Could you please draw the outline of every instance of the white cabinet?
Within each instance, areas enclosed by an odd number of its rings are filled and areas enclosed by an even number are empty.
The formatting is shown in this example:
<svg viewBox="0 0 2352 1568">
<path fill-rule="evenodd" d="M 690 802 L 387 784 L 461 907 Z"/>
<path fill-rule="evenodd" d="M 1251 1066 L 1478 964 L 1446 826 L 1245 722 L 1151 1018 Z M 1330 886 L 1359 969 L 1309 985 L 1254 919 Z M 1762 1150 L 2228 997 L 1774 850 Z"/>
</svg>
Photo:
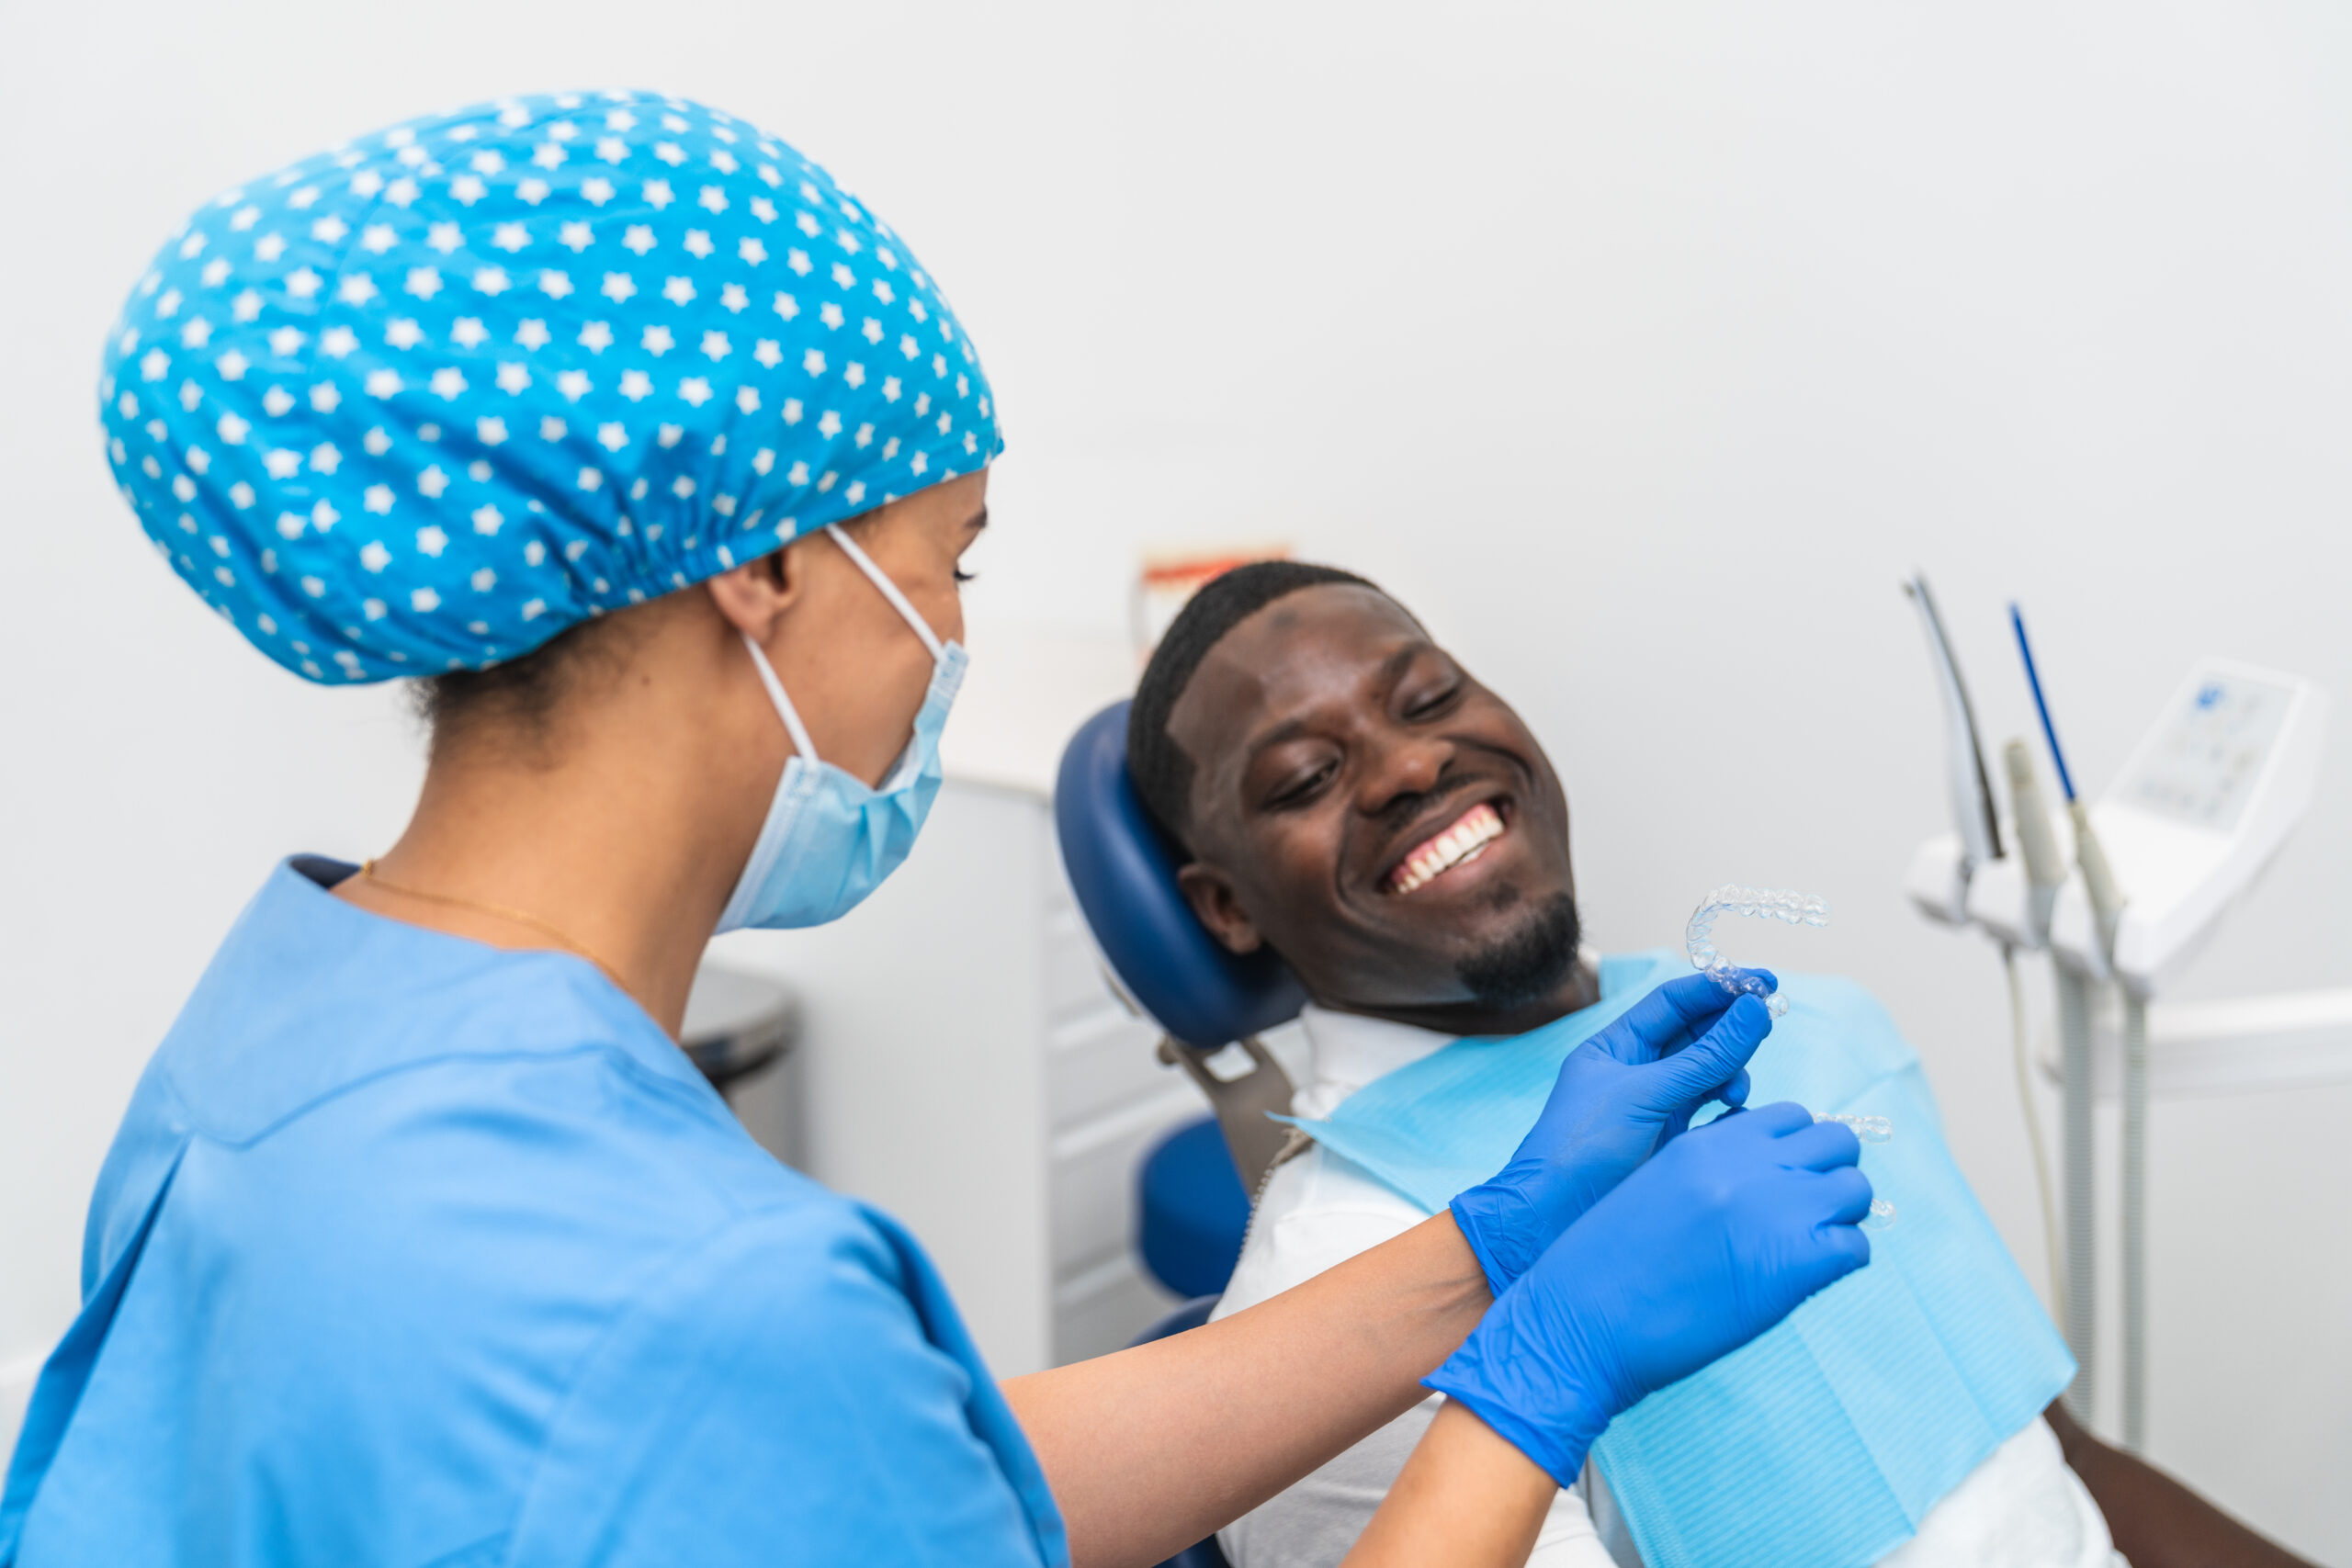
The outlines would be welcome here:
<svg viewBox="0 0 2352 1568">
<path fill-rule="evenodd" d="M 1090 942 L 1057 863 L 1048 880 L 1043 937 L 1047 986 L 1043 1008 L 1049 1252 L 1052 1269 L 1052 1354 L 1058 1362 L 1119 1348 L 1176 1301 L 1141 1271 L 1135 1250 L 1136 1179 L 1143 1155 L 1172 1125 L 1206 1113 L 1206 1103 L 1188 1077 L 1157 1062 L 1158 1029 L 1130 1014 L 1104 985 Z"/>
<path fill-rule="evenodd" d="M 808 932 L 738 932 L 713 944 L 715 959 L 778 975 L 797 988 L 807 1010 L 795 1084 L 809 1173 L 897 1215 L 932 1253 L 995 1372 L 1003 1377 L 1118 1348 L 1175 1303 L 1138 1271 L 1132 1238 L 1136 1168 L 1143 1152 L 1172 1124 L 1206 1113 L 1205 1103 L 1183 1075 L 1156 1063 L 1157 1030 L 1128 1014 L 1107 988 L 1059 865 L 1051 823 L 1049 787 L 1062 743 L 1081 720 L 1126 690 L 1134 666 L 1124 644 L 975 636 L 973 673 L 948 729 L 947 782 L 910 863 L 842 922 Z M 753 1133 L 775 1136 L 755 1091 L 740 1107 Z"/>
</svg>

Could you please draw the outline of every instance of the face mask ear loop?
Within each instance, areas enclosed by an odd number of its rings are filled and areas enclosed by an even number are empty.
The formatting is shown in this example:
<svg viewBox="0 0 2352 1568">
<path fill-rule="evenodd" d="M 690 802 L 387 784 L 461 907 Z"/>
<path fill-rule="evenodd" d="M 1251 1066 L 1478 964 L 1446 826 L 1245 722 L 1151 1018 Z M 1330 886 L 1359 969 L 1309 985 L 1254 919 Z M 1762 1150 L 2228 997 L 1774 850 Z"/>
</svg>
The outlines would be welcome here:
<svg viewBox="0 0 2352 1568">
<path fill-rule="evenodd" d="M 817 765 L 819 759 L 808 733 L 784 689 L 763 649 L 748 633 L 739 633 L 753 660 L 756 670 L 787 730 L 796 753 L 811 766 Z"/>
<path fill-rule="evenodd" d="M 936 663 L 944 657 L 944 645 L 899 589 L 838 525 L 828 524 L 825 530 L 885 597 L 888 600 L 921 638 Z"/>
</svg>

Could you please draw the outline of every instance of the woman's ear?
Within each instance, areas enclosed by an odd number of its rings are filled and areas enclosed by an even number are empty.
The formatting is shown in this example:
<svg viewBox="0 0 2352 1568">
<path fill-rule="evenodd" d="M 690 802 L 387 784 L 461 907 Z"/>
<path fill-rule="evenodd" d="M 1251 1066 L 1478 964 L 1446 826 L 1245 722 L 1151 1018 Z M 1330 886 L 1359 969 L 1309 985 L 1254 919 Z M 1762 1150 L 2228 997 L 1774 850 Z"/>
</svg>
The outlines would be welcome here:
<svg viewBox="0 0 2352 1568">
<path fill-rule="evenodd" d="M 796 547 L 802 540 L 706 580 L 705 586 L 720 613 L 733 626 L 763 645 L 771 642 L 784 615 L 807 594 L 808 571 L 806 555 Z"/>
<path fill-rule="evenodd" d="M 1254 953 L 1263 945 L 1262 936 L 1239 904 L 1230 882 L 1222 872 L 1197 860 L 1182 866 L 1177 874 L 1178 885 L 1198 919 L 1225 948 L 1237 954 Z"/>
</svg>

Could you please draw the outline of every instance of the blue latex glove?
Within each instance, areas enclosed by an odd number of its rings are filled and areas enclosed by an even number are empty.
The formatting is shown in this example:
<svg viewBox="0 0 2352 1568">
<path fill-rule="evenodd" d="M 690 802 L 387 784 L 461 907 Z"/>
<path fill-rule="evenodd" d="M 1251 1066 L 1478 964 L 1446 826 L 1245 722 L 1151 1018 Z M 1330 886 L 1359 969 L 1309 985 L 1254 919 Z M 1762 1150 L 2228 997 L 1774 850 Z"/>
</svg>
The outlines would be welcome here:
<svg viewBox="0 0 2352 1568">
<path fill-rule="evenodd" d="M 1593 1205 L 1496 1302 L 1463 1346 L 1424 1384 L 1463 1402 L 1565 1486 L 1575 1483 L 1589 1447 L 1612 1418 L 1651 1392 L 1690 1374 L 1777 1324 L 1805 1299 L 1870 1260 L 1870 1240 L 1857 1228 L 1871 1199 L 1871 1184 L 1857 1168 L 1860 1142 L 1840 1123 L 1815 1123 L 1804 1107 L 1782 1103 L 1730 1115 L 1675 1140 Z"/>
<path fill-rule="evenodd" d="M 1620 1018 L 1567 1054 L 1544 1110 L 1510 1163 L 1492 1179 L 1456 1196 L 1449 1206 L 1498 1296 L 1575 1220 L 1665 1143 L 1686 1130 L 1693 1112 L 1711 1100 L 1744 1105 L 1749 1086 L 1746 1064 L 1772 1027 L 1766 1007 L 1753 996 L 1736 997 L 1705 975 L 1694 974 L 1657 987 Z"/>
</svg>

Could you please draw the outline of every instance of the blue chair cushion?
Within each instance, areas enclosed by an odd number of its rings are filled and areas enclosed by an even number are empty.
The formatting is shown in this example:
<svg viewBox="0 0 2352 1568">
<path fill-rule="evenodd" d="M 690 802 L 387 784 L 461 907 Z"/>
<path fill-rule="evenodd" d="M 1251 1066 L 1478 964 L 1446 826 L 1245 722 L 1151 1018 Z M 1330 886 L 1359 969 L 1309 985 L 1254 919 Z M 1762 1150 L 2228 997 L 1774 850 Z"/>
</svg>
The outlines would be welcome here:
<svg viewBox="0 0 2352 1568">
<path fill-rule="evenodd" d="M 1175 1129 L 1147 1156 L 1137 1175 L 1137 1248 L 1148 1269 L 1169 1292 L 1186 1297 L 1212 1296 L 1222 1292 L 1238 1260 L 1249 1220 L 1250 1201 L 1216 1119 L 1204 1117 Z"/>
<path fill-rule="evenodd" d="M 1125 758 L 1129 702 L 1120 701 L 1089 719 L 1068 744 L 1059 767 L 1055 805 L 1057 838 L 1073 890 L 1098 946 L 1129 995 L 1168 1034 L 1183 1044 L 1208 1051 L 1295 1018 L 1306 998 L 1295 976 L 1272 951 L 1237 956 L 1219 944 L 1195 917 L 1175 881 L 1182 854 L 1152 821 L 1127 773 Z"/>
<path fill-rule="evenodd" d="M 1159 1568 L 1229 1568 L 1228 1561 L 1222 1552 L 1216 1538 L 1212 1536 L 1166 1561 Z"/>
</svg>

